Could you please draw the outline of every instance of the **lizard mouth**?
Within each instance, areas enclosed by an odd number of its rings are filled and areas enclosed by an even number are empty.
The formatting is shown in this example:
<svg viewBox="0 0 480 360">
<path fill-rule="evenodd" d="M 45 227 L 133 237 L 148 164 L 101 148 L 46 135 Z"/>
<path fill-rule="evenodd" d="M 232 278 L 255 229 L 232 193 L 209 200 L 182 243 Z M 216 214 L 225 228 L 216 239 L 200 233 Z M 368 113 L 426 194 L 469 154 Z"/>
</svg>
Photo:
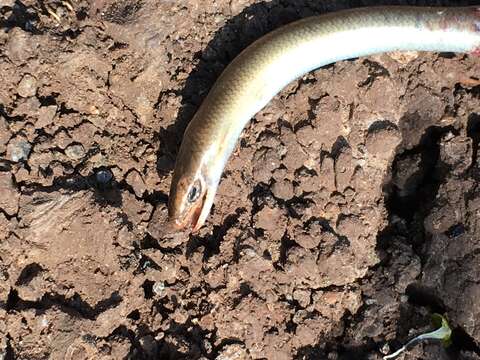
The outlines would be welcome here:
<svg viewBox="0 0 480 360">
<path fill-rule="evenodd" d="M 203 224 L 203 222 L 199 221 L 202 213 L 206 204 L 206 191 L 201 198 L 188 210 L 184 216 L 179 219 L 174 219 L 172 222 L 174 227 L 178 230 L 184 230 L 190 228 L 194 232 L 199 230 Z"/>
</svg>

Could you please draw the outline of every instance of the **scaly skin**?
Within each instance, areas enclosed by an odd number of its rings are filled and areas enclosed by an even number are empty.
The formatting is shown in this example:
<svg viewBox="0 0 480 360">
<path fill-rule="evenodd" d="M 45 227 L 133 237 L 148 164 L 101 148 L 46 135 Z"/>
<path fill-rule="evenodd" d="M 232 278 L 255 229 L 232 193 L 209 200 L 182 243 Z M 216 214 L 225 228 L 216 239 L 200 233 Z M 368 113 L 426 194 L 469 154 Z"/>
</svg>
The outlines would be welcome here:
<svg viewBox="0 0 480 360">
<path fill-rule="evenodd" d="M 375 7 L 349 10 L 303 19 L 280 28 L 264 36 L 248 47 L 230 63 L 214 85 L 187 128 L 178 154 L 169 197 L 169 217 L 176 228 L 192 227 L 194 231 L 201 227 L 209 213 L 223 169 L 243 129 L 250 119 L 260 110 L 288 83 L 314 69 L 337 61 L 389 51 L 442 51 L 470 53 L 476 55 L 480 54 L 480 7 L 444 8 L 402 7 Z"/>
</svg>

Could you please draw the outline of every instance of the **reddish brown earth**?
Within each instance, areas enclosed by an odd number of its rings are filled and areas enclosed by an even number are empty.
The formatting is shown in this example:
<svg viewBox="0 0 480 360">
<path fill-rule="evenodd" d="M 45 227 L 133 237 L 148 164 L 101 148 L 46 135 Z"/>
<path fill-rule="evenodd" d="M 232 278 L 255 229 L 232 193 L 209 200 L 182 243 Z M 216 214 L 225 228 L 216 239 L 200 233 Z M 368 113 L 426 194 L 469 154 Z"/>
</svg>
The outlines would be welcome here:
<svg viewBox="0 0 480 360">
<path fill-rule="evenodd" d="M 478 154 L 480 135 L 480 57 L 449 54 L 387 54 L 336 63 L 292 83 L 263 110 L 247 128 L 221 182 L 213 213 L 199 234 L 163 234 L 170 177 L 183 129 L 223 68 L 243 47 L 273 28 L 305 16 L 355 6 L 379 3 L 365 0 L 231 1 L 72 0 L 73 12 L 61 1 L 0 1 L 0 359 L 379 359 L 428 327 L 432 312 L 446 313 L 454 330 L 453 345 L 446 350 L 436 343 L 417 347 L 402 359 L 480 359 L 480 161 Z M 419 5 L 459 4 L 455 1 L 418 1 Z M 59 21 L 47 11 L 56 11 Z M 396 4 L 416 1 L 390 1 Z"/>
</svg>

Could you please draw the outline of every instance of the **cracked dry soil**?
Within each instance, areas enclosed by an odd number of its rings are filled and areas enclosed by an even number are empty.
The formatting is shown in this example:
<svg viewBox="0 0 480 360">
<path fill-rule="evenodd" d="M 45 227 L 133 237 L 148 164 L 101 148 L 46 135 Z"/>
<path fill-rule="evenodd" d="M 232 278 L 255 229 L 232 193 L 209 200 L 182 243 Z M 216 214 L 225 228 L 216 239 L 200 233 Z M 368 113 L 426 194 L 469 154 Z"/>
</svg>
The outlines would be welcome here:
<svg viewBox="0 0 480 360">
<path fill-rule="evenodd" d="M 170 176 L 184 128 L 220 72 L 246 45 L 270 30 L 301 17 L 350 7 L 379 4 L 370 0 L 226 1 L 79 0 L 68 3 L 51 0 L 0 0 L 0 359 L 376 359 L 428 328 L 431 312 L 446 313 L 454 329 L 453 345 L 446 350 L 437 344 L 419 345 L 402 359 L 480 359 L 480 188 L 480 160 L 478 156 L 480 125 L 480 58 L 451 54 L 386 54 L 342 62 L 322 68 L 287 86 L 248 126 L 226 170 L 208 224 L 197 235 L 163 233 Z M 382 4 L 471 5 L 476 1 L 390 1 Z"/>
</svg>

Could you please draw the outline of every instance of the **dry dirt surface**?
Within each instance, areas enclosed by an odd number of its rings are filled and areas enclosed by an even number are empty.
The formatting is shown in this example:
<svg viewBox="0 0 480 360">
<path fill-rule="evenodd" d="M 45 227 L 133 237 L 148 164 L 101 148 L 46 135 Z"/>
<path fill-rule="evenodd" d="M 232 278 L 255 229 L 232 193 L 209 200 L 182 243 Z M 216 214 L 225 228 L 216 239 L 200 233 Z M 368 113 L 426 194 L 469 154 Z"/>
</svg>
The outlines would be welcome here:
<svg viewBox="0 0 480 360">
<path fill-rule="evenodd" d="M 378 4 L 378 1 L 316 0 L 282 1 L 220 0 L 216 1 L 0 0 L 0 359 L 350 359 L 379 359 L 419 333 L 430 330 L 430 315 L 435 312 L 446 314 L 454 330 L 453 345 L 446 349 L 437 344 L 419 345 L 402 359 L 480 359 L 480 161 L 478 154 L 480 135 L 480 58 L 458 54 L 386 54 L 345 61 L 318 70 L 289 85 L 249 124 L 225 172 L 211 217 L 199 234 L 165 234 L 166 206 L 172 169 L 185 126 L 224 67 L 247 45 L 271 29 L 299 18 L 350 7 Z M 473 1 L 393 1 L 389 4 L 443 5 L 480 3 Z"/>
</svg>

